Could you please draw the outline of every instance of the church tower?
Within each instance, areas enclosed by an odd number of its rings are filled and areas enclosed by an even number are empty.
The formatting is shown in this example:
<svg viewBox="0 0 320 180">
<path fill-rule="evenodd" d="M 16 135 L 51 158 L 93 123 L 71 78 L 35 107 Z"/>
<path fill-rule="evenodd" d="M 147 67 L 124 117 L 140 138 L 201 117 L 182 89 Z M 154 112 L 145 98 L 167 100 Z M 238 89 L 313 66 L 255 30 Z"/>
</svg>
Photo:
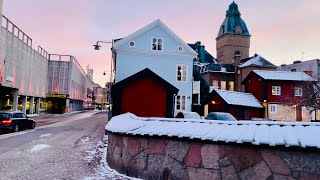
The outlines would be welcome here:
<svg viewBox="0 0 320 180">
<path fill-rule="evenodd" d="M 250 38 L 250 34 L 245 23 L 241 18 L 240 12 L 238 9 L 238 5 L 233 1 L 229 6 L 229 8 L 226 13 L 226 17 L 221 26 L 218 35 L 216 39 L 216 46 L 217 56 L 216 54 L 217 59 L 220 64 L 231 64 L 235 63 L 235 65 L 241 62 L 234 62 L 235 57 L 239 59 L 249 58 Z"/>
</svg>

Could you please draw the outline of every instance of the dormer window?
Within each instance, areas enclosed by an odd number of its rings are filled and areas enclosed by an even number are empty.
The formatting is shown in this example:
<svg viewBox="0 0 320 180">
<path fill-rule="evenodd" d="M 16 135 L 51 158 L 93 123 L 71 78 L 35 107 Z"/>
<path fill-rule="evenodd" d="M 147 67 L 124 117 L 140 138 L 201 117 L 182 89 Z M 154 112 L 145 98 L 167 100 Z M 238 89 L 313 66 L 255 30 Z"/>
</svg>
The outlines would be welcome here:
<svg viewBox="0 0 320 180">
<path fill-rule="evenodd" d="M 241 33 L 243 32 L 241 27 L 238 25 L 235 27 L 235 33 L 239 34 L 243 34 Z"/>
<path fill-rule="evenodd" d="M 152 50 L 157 51 L 162 51 L 163 41 L 163 39 L 159 38 L 153 38 L 152 41 Z"/>
</svg>

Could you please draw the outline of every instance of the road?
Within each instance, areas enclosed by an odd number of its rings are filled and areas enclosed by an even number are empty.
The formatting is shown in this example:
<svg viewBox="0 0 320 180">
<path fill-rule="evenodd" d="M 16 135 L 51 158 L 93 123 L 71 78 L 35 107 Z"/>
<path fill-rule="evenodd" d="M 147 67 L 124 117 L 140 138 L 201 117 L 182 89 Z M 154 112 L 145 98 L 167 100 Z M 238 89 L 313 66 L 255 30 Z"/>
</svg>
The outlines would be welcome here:
<svg viewBox="0 0 320 180">
<path fill-rule="evenodd" d="M 34 130 L 29 130 L 13 133 L 0 135 L 0 179 L 28 179 L 32 180 L 43 179 L 83 179 L 95 173 L 95 169 L 100 162 L 101 156 L 97 156 L 97 151 L 92 148 L 97 148 L 97 144 L 103 147 L 102 140 L 104 136 L 104 128 L 106 124 L 107 117 L 107 113 L 103 112 L 88 111 L 86 112 L 66 115 L 43 117 L 37 119 L 38 125 Z"/>
</svg>

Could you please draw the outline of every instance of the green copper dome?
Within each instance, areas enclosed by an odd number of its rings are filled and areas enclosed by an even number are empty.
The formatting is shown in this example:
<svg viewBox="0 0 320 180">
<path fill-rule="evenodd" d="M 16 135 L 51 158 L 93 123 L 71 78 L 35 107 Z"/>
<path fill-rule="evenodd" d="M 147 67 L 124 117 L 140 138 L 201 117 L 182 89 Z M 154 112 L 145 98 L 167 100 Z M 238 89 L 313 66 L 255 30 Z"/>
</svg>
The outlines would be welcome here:
<svg viewBox="0 0 320 180">
<path fill-rule="evenodd" d="M 226 34 L 237 34 L 241 35 L 250 36 L 250 34 L 247 27 L 245 23 L 241 18 L 241 16 L 238 6 L 235 2 L 232 2 L 229 6 L 229 8 L 226 13 L 226 17 L 221 26 L 217 37 L 218 38 Z"/>
</svg>

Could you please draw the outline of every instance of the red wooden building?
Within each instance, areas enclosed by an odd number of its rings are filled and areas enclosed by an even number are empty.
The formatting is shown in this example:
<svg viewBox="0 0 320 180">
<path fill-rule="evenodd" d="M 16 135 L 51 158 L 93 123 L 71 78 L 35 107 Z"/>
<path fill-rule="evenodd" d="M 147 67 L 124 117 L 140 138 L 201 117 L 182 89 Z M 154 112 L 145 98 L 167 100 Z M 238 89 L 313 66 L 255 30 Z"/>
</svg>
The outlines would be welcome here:
<svg viewBox="0 0 320 180">
<path fill-rule="evenodd" d="M 145 117 L 174 117 L 173 103 L 174 105 L 174 95 L 178 93 L 179 90 L 175 87 L 147 68 L 113 85 L 112 90 L 112 95 L 113 103 L 112 112 L 113 116 L 125 113 L 130 112 L 138 116 Z"/>
<path fill-rule="evenodd" d="M 238 120 L 250 120 L 253 118 L 262 118 L 264 115 L 264 109 L 260 102 L 251 94 L 250 93 L 246 93 L 231 91 L 216 89 L 214 89 L 210 94 L 206 106 L 208 109 L 204 111 L 211 112 L 227 112 L 231 114 Z"/>
<path fill-rule="evenodd" d="M 262 102 L 266 109 L 266 118 L 277 120 L 288 121 L 301 121 L 308 118 L 306 114 L 308 112 L 302 112 L 306 109 L 310 102 L 309 98 L 313 91 L 313 84 L 317 82 L 315 79 L 303 72 L 277 71 L 273 71 L 253 70 L 242 83 L 245 85 L 246 92 L 251 93 L 261 102 Z"/>
</svg>

